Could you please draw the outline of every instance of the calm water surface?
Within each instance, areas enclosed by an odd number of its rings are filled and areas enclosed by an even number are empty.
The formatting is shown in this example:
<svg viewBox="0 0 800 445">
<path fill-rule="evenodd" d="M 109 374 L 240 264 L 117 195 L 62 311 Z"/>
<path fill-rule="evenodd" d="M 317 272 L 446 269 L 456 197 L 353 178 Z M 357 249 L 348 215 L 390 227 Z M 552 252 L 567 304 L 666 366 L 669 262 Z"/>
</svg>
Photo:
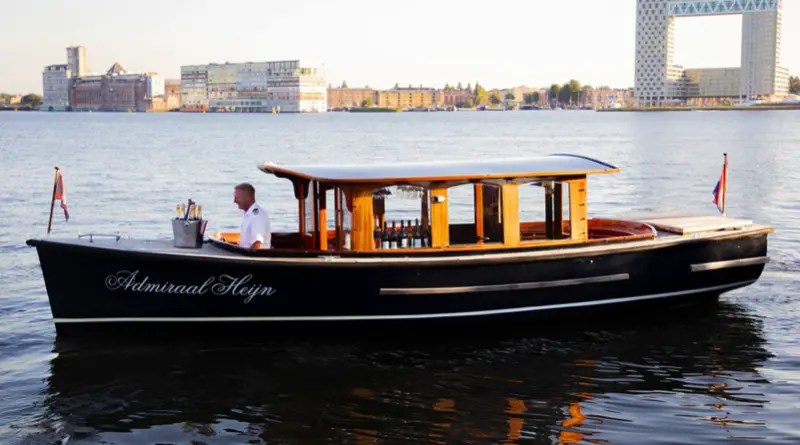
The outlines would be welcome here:
<svg viewBox="0 0 800 445">
<path fill-rule="evenodd" d="M 449 113 L 285 115 L 241 115 L 0 113 L 0 443 L 42 444 L 239 443 L 604 443 L 615 444 L 800 443 L 800 304 L 797 300 L 800 274 L 800 158 L 800 112 L 741 112 L 610 114 L 586 112 Z M 211 340 L 162 337 L 154 339 L 56 339 L 37 256 L 23 241 L 45 233 L 54 164 L 62 167 L 66 178 L 72 221 L 54 221 L 54 235 L 72 237 L 81 232 L 121 232 L 132 237 L 169 237 L 172 208 L 190 196 L 201 203 L 213 229 L 238 227 L 241 215 L 231 200 L 234 183 L 253 182 L 277 229 L 293 227 L 296 208 L 287 182 L 263 175 L 254 167 L 258 161 L 321 163 L 401 161 L 537 155 L 567 151 L 596 157 L 622 167 L 622 174 L 593 177 L 589 184 L 591 216 L 682 210 L 712 213 L 711 192 L 719 174 L 722 152 L 730 153 L 729 214 L 773 225 L 767 270 L 755 285 L 726 294 L 718 305 L 703 310 L 617 322 L 572 324 L 519 332 L 457 332 L 437 338 L 382 340 L 379 332 L 367 333 L 370 340 L 272 338 L 258 334 Z"/>
</svg>

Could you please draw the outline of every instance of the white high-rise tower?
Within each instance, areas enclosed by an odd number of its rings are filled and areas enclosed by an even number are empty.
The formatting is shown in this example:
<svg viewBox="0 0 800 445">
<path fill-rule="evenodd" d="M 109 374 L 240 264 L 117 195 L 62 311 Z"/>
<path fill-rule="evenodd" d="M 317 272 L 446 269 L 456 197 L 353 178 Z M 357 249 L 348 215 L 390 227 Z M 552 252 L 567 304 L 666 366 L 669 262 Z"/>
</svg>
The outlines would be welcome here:
<svg viewBox="0 0 800 445">
<path fill-rule="evenodd" d="M 659 104 L 670 100 L 697 97 L 756 97 L 760 98 L 785 97 L 788 93 L 788 70 L 780 66 L 781 20 L 782 0 L 637 0 L 636 56 L 635 73 L 635 94 L 641 105 Z M 723 15 L 743 14 L 741 67 L 704 69 L 685 69 L 674 64 L 674 21 L 676 17 Z"/>
</svg>

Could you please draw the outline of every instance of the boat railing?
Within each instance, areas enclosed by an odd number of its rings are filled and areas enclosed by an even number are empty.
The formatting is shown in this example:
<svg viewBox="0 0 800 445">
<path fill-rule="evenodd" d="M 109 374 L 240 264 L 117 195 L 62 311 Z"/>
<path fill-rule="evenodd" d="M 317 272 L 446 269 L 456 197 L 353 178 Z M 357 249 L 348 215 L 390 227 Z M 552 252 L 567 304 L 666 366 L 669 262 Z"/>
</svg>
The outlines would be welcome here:
<svg viewBox="0 0 800 445">
<path fill-rule="evenodd" d="M 91 233 L 79 233 L 77 238 L 82 239 L 88 237 L 91 244 L 96 237 L 101 238 L 114 238 L 118 242 L 124 235 L 118 232 L 114 233 L 95 233 L 89 232 Z"/>
</svg>

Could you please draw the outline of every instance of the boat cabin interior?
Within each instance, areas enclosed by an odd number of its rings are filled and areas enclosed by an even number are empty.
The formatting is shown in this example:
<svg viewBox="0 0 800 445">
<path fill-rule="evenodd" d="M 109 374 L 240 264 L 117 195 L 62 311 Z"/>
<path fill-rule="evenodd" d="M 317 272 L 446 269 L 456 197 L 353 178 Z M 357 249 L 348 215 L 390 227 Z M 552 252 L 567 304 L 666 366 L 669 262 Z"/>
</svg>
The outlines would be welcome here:
<svg viewBox="0 0 800 445">
<path fill-rule="evenodd" d="M 258 167 L 264 172 L 291 181 L 297 203 L 297 232 L 272 233 L 272 247 L 261 252 L 305 252 L 319 254 L 367 253 L 404 254 L 421 251 L 458 251 L 549 247 L 653 238 L 657 235 L 652 226 L 638 222 L 588 218 L 587 177 L 593 174 L 617 173 L 619 168 L 597 160 L 577 155 L 559 154 L 536 158 L 378 165 L 308 165 L 288 166 L 266 163 Z M 229 249 L 254 252 L 237 246 L 239 233 L 219 233 L 211 235 L 211 241 Z"/>
</svg>

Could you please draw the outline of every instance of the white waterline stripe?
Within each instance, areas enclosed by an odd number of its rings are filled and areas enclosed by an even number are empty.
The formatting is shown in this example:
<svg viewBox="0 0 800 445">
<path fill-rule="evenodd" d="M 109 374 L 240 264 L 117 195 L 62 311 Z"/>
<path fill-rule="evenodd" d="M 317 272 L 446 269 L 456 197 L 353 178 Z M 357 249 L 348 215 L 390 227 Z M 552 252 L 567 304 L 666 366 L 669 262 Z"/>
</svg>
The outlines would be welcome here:
<svg viewBox="0 0 800 445">
<path fill-rule="evenodd" d="M 122 322 L 246 322 L 269 321 L 359 321 L 382 320 L 425 319 L 449 318 L 507 314 L 567 308 L 574 308 L 649 300 L 696 293 L 708 292 L 744 286 L 754 283 L 756 279 L 728 284 L 696 289 L 640 296 L 550 305 L 464 312 L 431 314 L 385 315 L 355 315 L 333 316 L 293 316 L 215 317 L 121 317 L 99 318 L 55 318 L 54 323 L 99 323 Z"/>
<path fill-rule="evenodd" d="M 691 272 L 696 272 L 714 270 L 728 268 L 739 267 L 762 264 L 766 264 L 770 259 L 766 256 L 761 257 L 755 257 L 740 259 L 703 263 L 690 265 Z"/>
<path fill-rule="evenodd" d="M 380 295 L 428 295 L 489 292 L 494 291 L 513 291 L 579 285 L 593 283 L 598 283 L 628 280 L 630 275 L 626 273 L 617 274 L 584 278 L 534 282 L 514 283 L 491 285 L 480 285 L 470 286 L 448 287 L 408 288 L 381 288 Z"/>
</svg>

